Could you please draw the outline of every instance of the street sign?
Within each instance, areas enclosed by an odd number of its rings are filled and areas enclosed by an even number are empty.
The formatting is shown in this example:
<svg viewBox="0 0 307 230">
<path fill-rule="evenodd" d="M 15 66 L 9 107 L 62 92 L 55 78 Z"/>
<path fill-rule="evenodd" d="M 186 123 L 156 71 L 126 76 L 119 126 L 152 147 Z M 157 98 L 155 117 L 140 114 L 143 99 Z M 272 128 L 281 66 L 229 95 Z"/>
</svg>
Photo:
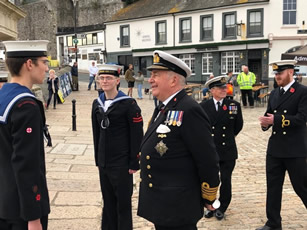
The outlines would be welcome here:
<svg viewBox="0 0 307 230">
<path fill-rule="evenodd" d="M 78 39 L 74 38 L 76 39 L 73 39 L 73 43 L 76 44 L 78 44 Z"/>
</svg>

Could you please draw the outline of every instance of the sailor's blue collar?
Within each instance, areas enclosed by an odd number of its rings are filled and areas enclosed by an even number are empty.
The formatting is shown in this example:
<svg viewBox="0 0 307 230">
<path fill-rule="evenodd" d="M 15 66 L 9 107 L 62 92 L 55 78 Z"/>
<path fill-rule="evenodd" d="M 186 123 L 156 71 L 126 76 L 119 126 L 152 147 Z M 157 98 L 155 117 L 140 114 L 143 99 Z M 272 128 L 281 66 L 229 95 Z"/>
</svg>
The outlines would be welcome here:
<svg viewBox="0 0 307 230">
<path fill-rule="evenodd" d="M 17 83 L 8 83 L 4 84 L 0 91 L 0 123 L 7 123 L 7 118 L 9 113 L 11 109 L 18 100 L 24 97 L 31 97 L 35 98 L 34 94 L 26 87 L 21 85 Z"/>
<path fill-rule="evenodd" d="M 115 103 L 122 100 L 129 99 L 131 98 L 121 91 L 118 91 L 118 92 L 117 96 L 113 99 L 111 104 L 107 107 L 109 107 Z M 105 111 L 108 109 L 105 106 L 106 97 L 105 99 L 105 93 L 102 93 L 98 98 L 97 100 L 100 105 L 104 110 Z"/>
</svg>

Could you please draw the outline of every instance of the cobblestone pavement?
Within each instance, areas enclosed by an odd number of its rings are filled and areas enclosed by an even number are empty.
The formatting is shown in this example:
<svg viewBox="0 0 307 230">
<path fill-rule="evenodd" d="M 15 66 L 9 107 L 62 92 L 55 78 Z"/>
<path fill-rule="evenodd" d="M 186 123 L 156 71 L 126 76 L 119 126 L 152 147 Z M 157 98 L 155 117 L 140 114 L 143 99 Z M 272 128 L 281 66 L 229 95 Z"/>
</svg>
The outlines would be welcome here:
<svg viewBox="0 0 307 230">
<path fill-rule="evenodd" d="M 58 105 L 56 110 L 50 109 L 46 112 L 47 120 L 53 140 L 53 147 L 46 147 L 47 175 L 48 185 L 50 193 L 51 211 L 49 218 L 49 230 L 100 230 L 100 224 L 102 205 L 97 169 L 94 163 L 90 113 L 93 99 L 97 97 L 97 91 L 87 91 L 87 83 L 80 82 L 80 91 L 72 93 L 63 104 Z M 259 106 L 253 109 L 243 109 L 244 127 L 236 139 L 239 151 L 239 157 L 233 175 L 233 198 L 224 220 L 218 221 L 214 218 L 208 220 L 204 218 L 198 223 L 199 230 L 241 229 L 242 230 L 254 229 L 264 224 L 266 220 L 265 211 L 266 184 L 265 173 L 265 155 L 267 143 L 270 132 L 262 132 L 259 126 L 258 117 L 264 113 L 265 107 Z M 307 230 L 307 212 L 301 201 L 295 194 L 287 176 L 284 187 L 282 209 L 283 229 Z M 133 218 L 135 230 L 149 230 L 154 229 L 151 223 L 137 216 L 138 185 L 137 184 L 133 195 Z M 154 103 L 146 94 L 144 100 L 138 100 L 144 120 L 144 129 L 146 130 L 148 122 L 153 112 Z M 77 131 L 72 131 L 72 99 L 76 99 L 77 115 Z M 138 184 L 140 174 L 136 174 L 135 179 Z M 122 90 L 127 94 L 127 88 Z M 136 88 L 134 94 L 136 98 Z"/>
</svg>

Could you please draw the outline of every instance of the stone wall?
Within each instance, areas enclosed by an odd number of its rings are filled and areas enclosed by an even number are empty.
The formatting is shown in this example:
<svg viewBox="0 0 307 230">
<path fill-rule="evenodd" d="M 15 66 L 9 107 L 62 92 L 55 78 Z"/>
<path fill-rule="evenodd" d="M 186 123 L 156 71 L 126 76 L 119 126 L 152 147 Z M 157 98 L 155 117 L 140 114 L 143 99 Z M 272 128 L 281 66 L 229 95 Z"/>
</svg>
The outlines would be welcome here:
<svg viewBox="0 0 307 230">
<path fill-rule="evenodd" d="M 23 40 L 27 39 L 32 40 L 50 40 L 49 48 L 49 52 L 52 58 L 56 59 L 56 35 L 58 27 L 74 27 L 75 23 L 74 18 L 74 8 L 72 0 L 33 0 L 29 1 L 21 0 L 17 0 L 16 5 L 24 10 L 28 14 L 25 18 L 20 20 L 18 24 L 18 40 Z M 79 0 L 77 6 L 77 27 L 92 25 L 101 24 L 111 18 L 111 16 L 124 6 L 123 0 Z"/>
</svg>

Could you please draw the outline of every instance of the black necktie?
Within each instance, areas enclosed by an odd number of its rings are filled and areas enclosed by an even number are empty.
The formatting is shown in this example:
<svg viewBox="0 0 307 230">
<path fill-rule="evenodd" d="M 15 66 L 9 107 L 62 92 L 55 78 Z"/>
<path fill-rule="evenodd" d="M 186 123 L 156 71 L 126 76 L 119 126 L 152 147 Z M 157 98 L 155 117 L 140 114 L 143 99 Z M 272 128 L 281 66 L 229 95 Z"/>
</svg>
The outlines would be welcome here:
<svg viewBox="0 0 307 230">
<path fill-rule="evenodd" d="M 285 92 L 286 91 L 282 88 L 280 88 L 279 94 L 280 98 Z"/>
<path fill-rule="evenodd" d="M 217 103 L 217 112 L 219 112 L 221 108 L 220 109 L 221 105 L 219 101 Z"/>
</svg>

